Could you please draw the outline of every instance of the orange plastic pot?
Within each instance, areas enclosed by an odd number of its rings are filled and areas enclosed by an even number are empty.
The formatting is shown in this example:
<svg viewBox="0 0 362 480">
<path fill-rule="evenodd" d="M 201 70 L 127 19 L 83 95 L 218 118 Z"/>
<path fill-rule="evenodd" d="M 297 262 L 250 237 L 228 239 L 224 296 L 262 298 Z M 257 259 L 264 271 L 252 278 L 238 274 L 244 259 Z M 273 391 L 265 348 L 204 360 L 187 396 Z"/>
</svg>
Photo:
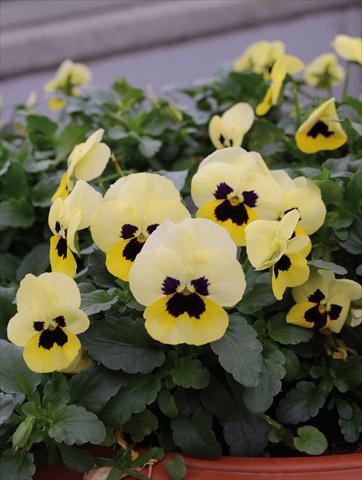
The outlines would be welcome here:
<svg viewBox="0 0 362 480">
<path fill-rule="evenodd" d="M 278 458 L 234 457 L 223 457 L 214 461 L 204 460 L 185 457 L 187 469 L 186 480 L 362 480 L 362 453 L 350 454 L 314 457 Z M 84 476 L 80 473 L 72 472 L 62 466 L 51 468 L 40 468 L 33 480 L 82 480 Z M 170 480 L 164 467 L 165 462 L 173 456 L 173 454 L 166 454 L 164 460 L 153 467 L 151 480 Z"/>
</svg>

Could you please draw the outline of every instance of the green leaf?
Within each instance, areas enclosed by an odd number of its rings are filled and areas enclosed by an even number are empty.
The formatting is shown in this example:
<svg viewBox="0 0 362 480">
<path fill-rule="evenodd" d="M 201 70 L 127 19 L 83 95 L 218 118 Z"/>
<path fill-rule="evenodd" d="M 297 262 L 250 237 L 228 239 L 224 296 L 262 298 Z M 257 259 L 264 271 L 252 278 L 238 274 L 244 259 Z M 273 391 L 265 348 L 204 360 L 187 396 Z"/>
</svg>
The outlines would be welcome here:
<svg viewBox="0 0 362 480">
<path fill-rule="evenodd" d="M 284 356 L 285 360 L 284 368 L 286 369 L 286 374 L 285 379 L 288 381 L 293 381 L 299 379 L 301 375 L 303 375 L 300 362 L 298 357 L 294 351 L 286 348 L 282 348 L 281 350 Z"/>
<path fill-rule="evenodd" d="M 225 440 L 230 447 L 230 454 L 238 456 L 260 456 L 268 443 L 268 436 L 269 428 L 266 422 L 258 415 L 251 414 L 245 408 L 239 407 L 234 409 L 228 417 L 222 421 L 223 431 Z"/>
<path fill-rule="evenodd" d="M 48 176 L 39 181 L 33 188 L 31 196 L 32 200 L 32 205 L 40 207 L 47 207 L 51 205 L 51 198 L 57 189 L 60 179 L 58 175 Z"/>
<path fill-rule="evenodd" d="M 184 479 L 187 473 L 187 470 L 184 459 L 181 455 L 174 455 L 170 460 L 165 463 L 165 468 L 171 480 L 180 480 Z"/>
<path fill-rule="evenodd" d="M 59 373 L 55 373 L 49 381 L 45 384 L 44 388 L 43 401 L 43 405 L 47 410 L 52 411 L 58 407 L 68 403 L 70 398 L 68 384 L 68 382 L 65 376 Z"/>
<path fill-rule="evenodd" d="M 143 319 L 133 319 L 129 317 L 109 317 L 101 321 L 94 322 L 88 330 L 82 337 L 82 342 L 92 358 L 100 362 L 105 366 L 113 370 L 117 370 L 121 369 L 127 373 L 148 373 L 152 371 L 163 364 L 165 357 L 160 344 L 155 342 L 146 332 Z"/>
<path fill-rule="evenodd" d="M 134 105 L 143 101 L 145 97 L 143 92 L 141 89 L 133 87 L 127 82 L 125 78 L 119 77 L 112 86 L 112 88 L 121 98 L 121 102 L 120 106 L 122 111 L 125 111 L 129 109 Z"/>
<path fill-rule="evenodd" d="M 325 394 L 320 391 L 314 383 L 306 381 L 297 383 L 296 387 L 289 391 L 286 396 L 279 403 L 276 410 L 276 418 L 283 423 L 290 424 L 296 424 L 307 421 L 311 418 L 316 416 L 325 403 L 326 398 Z"/>
<path fill-rule="evenodd" d="M 16 294 L 16 289 L 13 287 L 4 287 L 0 286 L 0 335 L 6 337 L 6 327 L 10 318 L 16 313 L 16 306 L 13 302 Z"/>
<path fill-rule="evenodd" d="M 329 170 L 325 169 L 320 175 L 313 177 L 313 181 L 318 185 L 321 191 L 323 201 L 327 205 L 335 204 L 336 205 L 340 204 L 343 200 L 343 195 L 342 191 L 337 182 L 330 178 Z"/>
<path fill-rule="evenodd" d="M 197 359 L 193 359 L 188 357 L 181 357 L 183 358 L 178 358 L 175 362 L 174 368 L 171 371 L 172 379 L 175 385 L 181 386 L 185 388 L 190 388 L 201 389 L 206 388 L 210 380 L 210 376 L 209 372 L 205 366 Z"/>
<path fill-rule="evenodd" d="M 0 478 L 6 480 L 32 480 L 34 474 L 36 469 L 34 463 L 34 458 L 32 454 L 24 451 L 20 451 L 6 450 L 2 455 L 0 459 Z"/>
<path fill-rule="evenodd" d="M 141 140 L 139 144 L 139 149 L 142 154 L 147 158 L 151 158 L 152 157 L 157 153 L 160 148 L 162 144 L 163 143 L 159 140 L 154 139 L 150 137 L 145 136 L 141 138 Z"/>
<path fill-rule="evenodd" d="M 236 307 L 239 312 L 245 314 L 252 314 L 260 310 L 265 307 L 275 303 L 275 298 L 271 286 L 270 282 L 264 281 L 266 282 L 254 283 L 249 283 L 246 291 L 241 301 Z"/>
<path fill-rule="evenodd" d="M 215 434 L 212 428 L 212 416 L 207 412 L 203 410 L 199 410 L 192 415 L 192 417 L 180 417 L 172 419 L 171 426 L 173 434 L 173 438 L 177 446 L 179 446 L 184 453 L 188 455 L 201 458 L 214 459 L 218 458 L 222 453 L 220 444 L 216 439 Z"/>
<path fill-rule="evenodd" d="M 31 371 L 26 365 L 22 355 L 22 348 L 18 347 L 3 340 L 0 340 L 0 387 L 3 392 L 8 393 L 20 393 L 28 396 L 32 394 L 40 383 L 42 378 L 40 374 Z"/>
<path fill-rule="evenodd" d="M 90 262 L 88 271 L 95 284 L 100 287 L 104 288 L 115 287 L 115 279 L 108 271 L 105 264 L 106 262 L 105 254 L 98 250 L 97 250 L 90 255 Z"/>
<path fill-rule="evenodd" d="M 257 385 L 262 368 L 262 346 L 257 337 L 256 331 L 250 326 L 244 318 L 233 314 L 230 318 L 229 326 L 224 336 L 219 340 L 210 344 L 211 349 L 218 357 L 220 363 L 225 370 L 233 375 L 234 379 L 243 385 L 252 387 Z"/>
<path fill-rule="evenodd" d="M 349 356 L 345 361 L 337 360 L 333 361 L 332 365 L 332 369 L 331 373 L 334 378 L 334 383 L 338 390 L 343 393 L 347 391 L 352 390 L 362 384 L 362 356 Z"/>
<path fill-rule="evenodd" d="M 17 403 L 14 396 L 10 394 L 6 394 L 2 392 L 0 392 L 0 425 L 1 425 L 9 419 L 12 414 Z"/>
<path fill-rule="evenodd" d="M 225 385 L 217 379 L 216 375 L 213 375 L 209 384 L 208 387 L 201 392 L 201 399 L 202 403 L 206 409 L 208 411 L 220 419 L 226 418 L 234 407 L 235 398 L 232 395 L 225 387 Z"/>
<path fill-rule="evenodd" d="M 102 422 L 98 420 L 97 416 L 83 408 L 75 405 L 61 406 L 53 412 L 53 422 L 49 429 L 48 434 L 52 438 L 58 443 L 64 442 L 67 445 L 90 443 L 99 444 L 103 441 L 106 435 L 106 431 Z"/>
<path fill-rule="evenodd" d="M 158 404 L 161 411 L 164 415 L 170 418 L 176 417 L 179 413 L 179 410 L 176 403 L 174 398 L 170 391 L 166 389 L 164 389 L 159 392 L 158 399 Z"/>
<path fill-rule="evenodd" d="M 145 437 L 149 435 L 153 432 L 157 430 L 159 425 L 157 417 L 148 409 L 132 416 L 130 420 L 123 425 L 123 431 L 131 436 L 132 441 L 136 443 L 143 441 Z"/>
<path fill-rule="evenodd" d="M 19 163 L 12 163 L 6 174 L 2 179 L 1 184 L 1 192 L 4 197 L 16 198 L 18 199 L 27 197 L 29 188 L 27 178 L 23 168 Z"/>
<path fill-rule="evenodd" d="M 92 455 L 86 450 L 80 448 L 76 448 L 72 447 L 62 444 L 57 444 L 60 451 L 63 462 L 70 470 L 81 472 L 86 472 L 92 469 L 95 464 L 95 461 Z"/>
<path fill-rule="evenodd" d="M 81 309 L 88 315 L 92 315 L 100 312 L 109 310 L 116 302 L 117 304 L 118 297 L 116 293 L 108 291 L 100 290 L 96 290 L 89 293 L 82 294 L 82 300 Z"/>
<path fill-rule="evenodd" d="M 278 394 L 281 389 L 281 379 L 284 378 L 286 371 L 284 367 L 285 359 L 283 353 L 267 344 L 264 348 L 263 353 L 263 368 L 260 380 L 256 387 L 246 387 L 243 396 L 244 402 L 249 411 L 255 413 L 259 413 L 264 412 L 272 405 L 274 396 Z"/>
<path fill-rule="evenodd" d="M 161 388 L 161 383 L 158 377 L 149 374 L 143 375 L 135 375 L 130 378 L 127 386 L 121 388 L 117 394 L 106 404 L 102 412 L 102 417 L 107 424 L 112 425 L 118 423 L 123 424 L 129 420 L 133 414 L 142 412 L 147 406 L 155 401 L 158 393 Z"/>
<path fill-rule="evenodd" d="M 27 200 L 23 199 L 9 199 L 11 200 L 4 201 L 0 203 L 0 227 L 18 227 L 25 228 L 31 226 L 34 222 L 35 218 L 33 206 Z"/>
<path fill-rule="evenodd" d="M 36 149 L 41 150 L 52 150 L 54 146 L 54 135 L 57 129 L 57 124 L 52 121 L 48 118 L 44 116 L 38 115 L 27 115 L 27 127 L 29 139 Z"/>
<path fill-rule="evenodd" d="M 278 342 L 284 345 L 293 345 L 307 342 L 314 336 L 313 331 L 300 327 L 292 325 L 286 323 L 285 314 L 281 314 L 274 317 L 275 318 L 270 318 L 268 322 L 268 329 L 270 336 L 273 340 Z"/>
<path fill-rule="evenodd" d="M 5 284 L 12 282 L 16 280 L 16 271 L 20 264 L 20 260 L 17 256 L 7 253 L 3 253 L 5 254 L 0 254 L 0 266 L 1 264 L 0 273 L 0 283 Z"/>
<path fill-rule="evenodd" d="M 295 447 L 298 451 L 306 453 L 310 455 L 322 455 L 326 450 L 328 446 L 328 443 L 325 435 L 316 428 L 312 426 L 304 426 L 297 429 L 297 436 L 293 438 L 293 443 Z"/>
<path fill-rule="evenodd" d="M 85 136 L 89 129 L 89 125 L 85 124 L 79 124 L 72 122 L 65 127 L 57 138 L 55 142 L 56 158 L 57 161 L 65 159 L 75 146 L 76 145 L 85 142 Z"/>
<path fill-rule="evenodd" d="M 37 276 L 46 271 L 49 266 L 49 243 L 42 243 L 35 246 L 23 259 L 16 273 L 16 277 L 18 281 L 24 278 L 27 273 L 31 273 Z"/>
<path fill-rule="evenodd" d="M 357 404 L 352 404 L 352 417 L 347 419 L 340 417 L 338 421 L 340 428 L 345 440 L 349 442 L 353 443 L 357 441 L 362 431 L 362 410 Z"/>
<path fill-rule="evenodd" d="M 322 260 L 310 260 L 308 263 L 313 266 L 319 268 L 329 270 L 333 272 L 338 275 L 345 275 L 349 272 L 348 271 L 347 269 L 341 266 L 331 262 L 326 262 Z"/>
<path fill-rule="evenodd" d="M 73 376 L 69 381 L 70 394 L 71 402 L 83 406 L 87 409 L 95 413 L 99 412 L 107 402 L 111 398 L 117 393 L 119 389 L 127 384 L 127 380 L 124 374 L 116 372 L 110 371 L 100 365 L 93 365 L 90 367 Z"/>
</svg>

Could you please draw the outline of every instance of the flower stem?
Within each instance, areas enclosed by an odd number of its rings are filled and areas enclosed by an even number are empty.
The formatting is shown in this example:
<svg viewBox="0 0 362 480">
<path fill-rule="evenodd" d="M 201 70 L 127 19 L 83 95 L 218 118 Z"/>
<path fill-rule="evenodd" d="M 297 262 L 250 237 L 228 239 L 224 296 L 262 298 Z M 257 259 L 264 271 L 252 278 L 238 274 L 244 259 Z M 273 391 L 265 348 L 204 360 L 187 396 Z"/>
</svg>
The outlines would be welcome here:
<svg viewBox="0 0 362 480">
<path fill-rule="evenodd" d="M 111 156 L 111 159 L 115 170 L 120 178 L 121 177 L 123 176 L 123 173 L 118 160 L 117 159 L 113 153 Z"/>
<path fill-rule="evenodd" d="M 292 85 L 293 96 L 295 109 L 296 121 L 296 128 L 298 128 L 300 124 L 301 109 L 300 107 L 298 91 L 298 87 L 297 83 L 293 82 Z"/>
<path fill-rule="evenodd" d="M 351 62 L 348 62 L 346 67 L 346 71 L 345 76 L 343 88 L 342 99 L 345 99 L 346 97 L 347 96 L 349 83 L 351 66 Z"/>
</svg>

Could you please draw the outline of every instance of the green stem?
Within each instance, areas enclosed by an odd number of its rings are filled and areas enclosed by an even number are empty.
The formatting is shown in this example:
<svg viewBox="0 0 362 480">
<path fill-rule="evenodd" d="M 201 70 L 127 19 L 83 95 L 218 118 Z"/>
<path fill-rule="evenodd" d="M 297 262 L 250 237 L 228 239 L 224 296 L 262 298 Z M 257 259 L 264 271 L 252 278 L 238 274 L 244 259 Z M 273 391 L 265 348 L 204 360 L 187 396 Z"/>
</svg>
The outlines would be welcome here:
<svg viewBox="0 0 362 480">
<path fill-rule="evenodd" d="M 113 153 L 111 156 L 111 159 L 115 170 L 120 178 L 121 177 L 123 176 L 123 173 L 118 160 L 117 159 Z"/>
<path fill-rule="evenodd" d="M 346 67 L 346 71 L 343 88 L 342 99 L 345 99 L 347 95 L 348 91 L 349 82 L 350 76 L 351 62 L 348 62 Z"/>
<path fill-rule="evenodd" d="M 300 124 L 301 109 L 300 106 L 298 92 L 298 85 L 294 82 L 293 81 L 292 86 L 293 96 L 295 109 L 296 121 L 296 128 L 298 128 Z"/>
</svg>

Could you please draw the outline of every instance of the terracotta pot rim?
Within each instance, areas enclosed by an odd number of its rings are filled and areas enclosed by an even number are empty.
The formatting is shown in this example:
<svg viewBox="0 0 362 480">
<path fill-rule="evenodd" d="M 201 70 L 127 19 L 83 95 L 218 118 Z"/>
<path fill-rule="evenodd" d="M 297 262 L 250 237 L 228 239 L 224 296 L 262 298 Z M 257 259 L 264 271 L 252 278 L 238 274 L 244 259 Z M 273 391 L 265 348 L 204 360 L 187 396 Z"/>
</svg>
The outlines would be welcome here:
<svg viewBox="0 0 362 480">
<path fill-rule="evenodd" d="M 188 469 L 204 469 L 212 471 L 237 472 L 242 468 L 244 473 L 254 473 L 262 471 L 266 473 L 283 472 L 312 472 L 321 470 L 338 472 L 338 470 L 344 471 L 351 470 L 362 469 L 362 455 L 359 451 L 358 453 L 316 456 L 294 457 L 221 457 L 216 460 L 209 460 L 189 457 L 183 455 Z"/>
</svg>

